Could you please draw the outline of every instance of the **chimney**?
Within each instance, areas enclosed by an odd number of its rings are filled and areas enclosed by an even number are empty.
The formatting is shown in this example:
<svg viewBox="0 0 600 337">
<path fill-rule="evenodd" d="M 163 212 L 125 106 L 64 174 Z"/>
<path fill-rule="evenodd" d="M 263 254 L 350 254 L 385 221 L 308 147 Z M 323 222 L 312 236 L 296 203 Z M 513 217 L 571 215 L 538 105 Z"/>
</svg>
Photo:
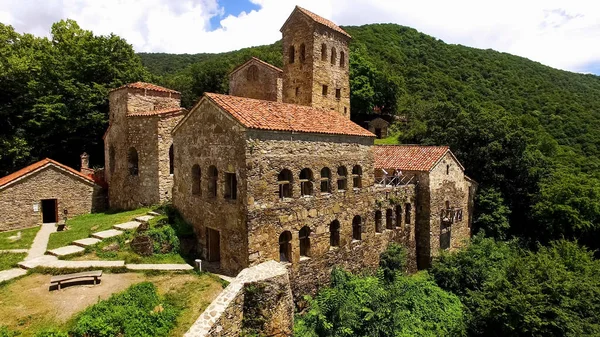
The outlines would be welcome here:
<svg viewBox="0 0 600 337">
<path fill-rule="evenodd" d="M 89 156 L 88 154 L 84 152 L 80 157 L 81 159 L 81 173 L 82 173 L 89 176 L 93 175 L 94 171 L 94 170 L 89 168 Z"/>
</svg>

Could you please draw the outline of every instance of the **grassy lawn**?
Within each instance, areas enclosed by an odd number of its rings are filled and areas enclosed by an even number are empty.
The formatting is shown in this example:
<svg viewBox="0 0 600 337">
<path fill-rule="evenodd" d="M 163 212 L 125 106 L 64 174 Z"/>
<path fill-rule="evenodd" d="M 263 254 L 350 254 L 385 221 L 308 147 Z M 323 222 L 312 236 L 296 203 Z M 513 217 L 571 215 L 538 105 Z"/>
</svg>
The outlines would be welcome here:
<svg viewBox="0 0 600 337">
<path fill-rule="evenodd" d="M 113 225 L 130 221 L 137 216 L 144 215 L 151 209 L 147 208 L 142 208 L 137 210 L 115 213 L 97 213 L 84 215 L 76 217 L 67 221 L 68 230 L 51 234 L 48 245 L 48 249 L 53 249 L 68 245 L 75 240 L 86 238 L 95 232 L 111 229 Z"/>
<path fill-rule="evenodd" d="M 25 253 L 0 253 L 0 270 L 5 270 L 15 268 L 17 267 L 17 263 L 21 261 L 25 258 L 27 254 Z"/>
<path fill-rule="evenodd" d="M 202 312 L 223 289 L 221 282 L 215 277 L 209 274 L 175 273 L 152 275 L 141 273 L 130 273 L 116 274 L 104 273 L 100 285 L 78 285 L 66 287 L 59 291 L 48 291 L 50 275 L 32 274 L 16 280 L 0 287 L 0 326 L 6 326 L 10 330 L 19 332 L 21 337 L 34 336 L 39 330 L 51 328 L 67 331 L 76 326 L 79 313 L 102 300 L 106 300 L 112 295 L 123 291 L 132 285 L 147 281 L 153 283 L 157 288 L 158 292 L 169 304 L 178 307 L 175 327 L 169 332 L 169 336 L 182 336 L 189 328 Z"/>
<path fill-rule="evenodd" d="M 398 140 L 399 133 L 391 133 L 388 137 L 380 139 L 375 139 L 375 145 L 397 145 L 401 143 Z"/>
<path fill-rule="evenodd" d="M 13 249 L 29 249 L 36 235 L 40 228 L 40 226 L 30 228 L 0 233 L 0 250 Z M 7 239 L 12 236 L 16 236 L 21 231 L 21 239 L 13 242 Z"/>
</svg>

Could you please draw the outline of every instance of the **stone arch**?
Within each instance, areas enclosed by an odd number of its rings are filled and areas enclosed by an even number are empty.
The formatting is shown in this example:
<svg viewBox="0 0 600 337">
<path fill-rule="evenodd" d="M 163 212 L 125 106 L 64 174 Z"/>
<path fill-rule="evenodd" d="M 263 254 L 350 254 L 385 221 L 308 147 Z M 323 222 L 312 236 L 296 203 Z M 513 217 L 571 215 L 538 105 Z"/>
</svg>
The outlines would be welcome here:
<svg viewBox="0 0 600 337">
<path fill-rule="evenodd" d="M 137 150 L 133 147 L 130 147 L 127 154 L 128 166 L 129 174 L 132 176 L 138 176 L 139 172 L 139 158 Z"/>
<path fill-rule="evenodd" d="M 309 196 L 313 195 L 313 176 L 312 172 L 309 168 L 305 168 L 303 169 L 302 169 L 299 176 L 301 185 L 301 195 L 304 196 Z"/>
<path fill-rule="evenodd" d="M 331 64 L 334 65 L 335 65 L 337 58 L 337 53 L 335 47 L 332 47 L 331 52 Z"/>
<path fill-rule="evenodd" d="M 169 174 L 174 174 L 174 147 L 172 143 L 169 149 Z"/>
<path fill-rule="evenodd" d="M 295 48 L 292 44 L 289 48 L 288 53 L 289 59 L 289 63 L 292 64 L 295 62 Z"/>
<path fill-rule="evenodd" d="M 376 210 L 375 213 L 375 229 L 377 233 L 379 233 L 383 232 L 382 216 L 382 212 L 380 210 Z"/>
<path fill-rule="evenodd" d="M 320 182 L 321 182 L 320 187 L 321 193 L 331 193 L 331 172 L 329 168 L 326 167 L 321 170 L 320 177 L 321 175 Z"/>
<path fill-rule="evenodd" d="M 358 215 L 353 218 L 352 225 L 353 240 L 361 240 L 362 238 L 362 218 Z"/>
<path fill-rule="evenodd" d="M 330 246 L 333 247 L 339 247 L 340 245 L 340 224 L 338 220 L 335 220 L 330 224 L 329 228 L 330 232 Z"/>
<path fill-rule="evenodd" d="M 304 63 L 306 59 L 306 48 L 304 43 L 303 42 L 300 46 L 299 55 L 299 61 L 302 63 Z"/>
<path fill-rule="evenodd" d="M 258 81 L 258 77 L 259 77 L 258 73 L 259 71 L 257 66 L 253 64 L 254 65 L 249 66 L 246 73 L 247 79 L 250 82 L 254 82 Z"/>
<path fill-rule="evenodd" d="M 292 198 L 293 195 L 292 192 L 293 175 L 291 171 L 287 169 L 283 169 L 279 174 L 278 177 L 278 181 L 277 181 L 279 188 L 279 198 L 281 199 L 288 198 Z"/>
<path fill-rule="evenodd" d="M 284 231 L 279 237 L 279 250 L 280 262 L 291 262 L 292 260 L 292 248 L 291 244 L 292 236 L 290 231 Z"/>
<path fill-rule="evenodd" d="M 337 181 L 337 189 L 340 190 L 346 190 L 347 188 L 347 170 L 345 166 L 339 166 L 337 172 L 337 176 L 338 174 Z"/>
<path fill-rule="evenodd" d="M 109 148 L 109 173 L 112 174 L 114 173 L 116 165 L 115 161 L 116 159 L 115 149 L 113 145 L 110 145 Z"/>
<path fill-rule="evenodd" d="M 386 229 L 394 230 L 393 215 L 393 210 L 391 209 L 387 209 L 386 212 Z"/>
<path fill-rule="evenodd" d="M 311 252 L 310 235 L 311 231 L 309 227 L 308 226 L 304 226 L 299 232 L 300 254 L 300 256 L 308 257 L 311 256 Z"/>
<path fill-rule="evenodd" d="M 321 60 L 323 61 L 327 61 L 327 46 L 324 42 L 321 46 Z"/>
<path fill-rule="evenodd" d="M 213 165 L 211 165 L 208 170 L 208 196 L 211 198 L 215 198 L 217 197 L 218 175 L 218 169 Z"/>
<path fill-rule="evenodd" d="M 191 174 L 192 176 L 192 194 L 195 195 L 201 195 L 201 169 L 199 165 L 195 164 L 192 168 Z"/>
<path fill-rule="evenodd" d="M 362 188 L 362 170 L 361 166 L 357 165 L 356 164 L 353 168 L 352 172 L 353 180 L 353 187 L 356 188 Z"/>
</svg>

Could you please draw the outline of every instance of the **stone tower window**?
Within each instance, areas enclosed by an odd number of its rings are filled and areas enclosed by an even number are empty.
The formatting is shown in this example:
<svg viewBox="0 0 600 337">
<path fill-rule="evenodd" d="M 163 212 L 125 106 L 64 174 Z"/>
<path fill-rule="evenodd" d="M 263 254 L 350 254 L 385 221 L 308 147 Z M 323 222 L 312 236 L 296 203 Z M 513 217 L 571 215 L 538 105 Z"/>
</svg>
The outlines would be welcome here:
<svg viewBox="0 0 600 337">
<path fill-rule="evenodd" d="M 300 52 L 299 59 L 301 63 L 303 63 L 305 62 L 306 56 L 306 51 L 305 44 L 301 44 L 299 54 Z"/>
<path fill-rule="evenodd" d="M 344 114 L 347 114 L 347 107 L 344 107 Z"/>
<path fill-rule="evenodd" d="M 304 196 L 309 196 L 313 194 L 313 175 L 311 170 L 307 168 L 304 168 L 300 173 L 301 195 Z"/>
<path fill-rule="evenodd" d="M 335 220 L 330 224 L 330 246 L 335 247 L 339 247 L 340 243 L 340 226 L 339 221 Z"/>
<path fill-rule="evenodd" d="M 292 196 L 292 186 L 293 178 L 292 174 L 290 170 L 285 169 L 283 170 L 282 170 L 278 176 L 279 194 L 279 198 L 282 199 L 287 198 L 291 198 Z"/>
<path fill-rule="evenodd" d="M 300 256 L 309 257 L 310 255 L 310 231 L 309 227 L 305 226 L 300 230 L 299 234 L 300 248 Z"/>
<path fill-rule="evenodd" d="M 352 171 L 353 181 L 353 187 L 356 188 L 362 188 L 362 170 L 361 166 L 357 165 L 355 166 L 354 166 Z"/>
<path fill-rule="evenodd" d="M 214 166 L 210 166 L 209 168 L 208 191 L 208 196 L 211 198 L 216 198 L 217 196 L 218 171 L 216 167 Z"/>
<path fill-rule="evenodd" d="M 382 216 L 382 212 L 379 210 L 378 209 L 375 213 L 375 228 L 377 233 L 381 233 L 383 231 Z"/>
<path fill-rule="evenodd" d="M 299 95 L 299 87 L 296 87 L 295 90 L 295 96 L 298 97 Z"/>
<path fill-rule="evenodd" d="M 339 89 L 336 89 L 336 99 L 338 99 L 338 101 L 341 97 L 341 89 L 337 88 Z"/>
<path fill-rule="evenodd" d="M 323 96 L 327 96 L 328 92 L 328 87 L 327 85 L 323 85 L 322 88 L 322 94 Z"/>
<path fill-rule="evenodd" d="M 344 68 L 345 66 L 345 55 L 344 51 L 341 51 L 340 54 L 340 67 Z"/>
<path fill-rule="evenodd" d="M 235 173 L 225 173 L 225 191 L 224 198 L 227 199 L 233 200 L 237 199 L 237 178 Z"/>
<path fill-rule="evenodd" d="M 450 165 L 447 165 L 446 168 L 446 174 L 449 175 L 450 167 Z"/>
<path fill-rule="evenodd" d="M 394 230 L 393 215 L 393 210 L 391 209 L 387 209 L 386 212 L 386 229 Z"/>
<path fill-rule="evenodd" d="M 410 203 L 406 203 L 405 206 L 405 224 L 410 224 L 411 222 L 411 205 Z"/>
<path fill-rule="evenodd" d="M 295 48 L 292 44 L 289 48 L 289 53 L 288 51 L 289 57 L 289 63 L 292 64 L 295 62 Z"/>
<path fill-rule="evenodd" d="M 353 236 L 353 240 L 361 240 L 362 228 L 362 221 L 361 217 L 357 215 L 357 216 L 354 217 L 352 222 Z"/>
<path fill-rule="evenodd" d="M 331 50 L 331 64 L 334 65 L 336 64 L 337 57 L 337 53 L 335 48 L 334 46 Z"/>
<path fill-rule="evenodd" d="M 250 82 L 254 82 L 258 81 L 258 67 L 255 65 L 251 65 L 247 70 L 247 80 Z"/>
<path fill-rule="evenodd" d="M 331 193 L 331 172 L 329 168 L 323 168 L 320 175 L 321 177 L 320 181 L 321 183 L 320 189 L 322 193 Z"/>
<path fill-rule="evenodd" d="M 327 61 L 327 48 L 326 44 L 323 43 L 321 47 L 321 60 L 323 61 Z"/>
<path fill-rule="evenodd" d="M 292 236 L 290 232 L 289 231 L 285 231 L 280 235 L 279 240 L 279 245 L 280 261 L 283 262 L 291 262 L 292 250 L 291 244 Z"/>
<path fill-rule="evenodd" d="M 113 145 L 110 145 L 109 150 L 109 170 L 110 174 L 113 174 L 115 170 L 115 150 Z"/>
<path fill-rule="evenodd" d="M 337 186 L 338 190 L 342 191 L 347 189 L 347 172 L 346 167 L 342 166 L 338 168 L 337 173 L 338 176 L 337 181 Z"/>
<path fill-rule="evenodd" d="M 450 203 L 447 199 L 447 201 L 445 201 L 445 209 L 449 210 L 450 208 Z"/>
<path fill-rule="evenodd" d="M 192 194 L 195 195 L 201 195 L 201 171 L 200 166 L 197 164 L 192 167 L 192 173 L 191 171 L 192 177 Z"/>
<path fill-rule="evenodd" d="M 169 149 L 169 174 L 173 175 L 174 173 L 174 151 L 173 144 L 172 144 Z"/>
<path fill-rule="evenodd" d="M 402 207 L 399 205 L 398 204 L 395 208 L 396 223 L 396 227 L 401 227 L 402 221 Z"/>
<path fill-rule="evenodd" d="M 132 147 L 130 148 L 129 148 L 127 157 L 128 161 L 128 166 L 129 174 L 132 176 L 138 176 L 139 172 L 139 161 L 138 154 L 137 150 L 133 147 Z"/>
</svg>

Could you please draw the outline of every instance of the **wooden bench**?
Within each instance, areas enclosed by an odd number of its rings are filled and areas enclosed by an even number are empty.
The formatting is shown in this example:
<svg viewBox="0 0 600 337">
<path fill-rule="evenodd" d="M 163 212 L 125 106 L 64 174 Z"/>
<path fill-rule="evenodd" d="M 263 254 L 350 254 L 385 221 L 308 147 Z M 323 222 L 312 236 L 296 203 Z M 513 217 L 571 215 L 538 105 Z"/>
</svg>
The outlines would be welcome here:
<svg viewBox="0 0 600 337">
<path fill-rule="evenodd" d="M 51 286 L 56 284 L 58 287 L 60 291 L 62 282 L 67 282 L 76 280 L 85 279 L 93 279 L 95 285 L 100 279 L 102 275 L 102 270 L 97 271 L 93 271 L 77 273 L 61 275 L 53 276 L 50 282 Z"/>
</svg>

